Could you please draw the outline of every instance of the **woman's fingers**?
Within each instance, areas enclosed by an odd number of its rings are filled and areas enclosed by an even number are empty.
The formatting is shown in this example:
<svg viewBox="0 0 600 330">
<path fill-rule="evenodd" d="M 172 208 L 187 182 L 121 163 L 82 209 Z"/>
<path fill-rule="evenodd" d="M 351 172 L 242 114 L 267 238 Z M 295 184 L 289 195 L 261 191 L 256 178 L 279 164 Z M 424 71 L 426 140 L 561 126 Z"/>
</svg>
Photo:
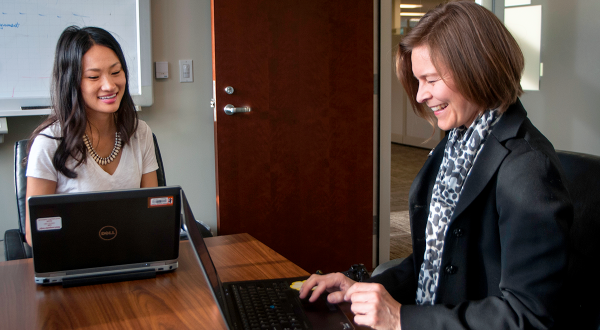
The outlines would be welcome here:
<svg viewBox="0 0 600 330">
<path fill-rule="evenodd" d="M 299 298 L 304 299 L 311 290 L 311 289 L 317 285 L 320 275 L 313 274 L 303 283 L 299 291 Z"/>
<path fill-rule="evenodd" d="M 299 297 L 302 299 L 306 298 L 312 290 L 312 294 L 310 296 L 309 301 L 312 302 L 316 301 L 321 294 L 326 290 L 329 292 L 333 292 L 342 291 L 342 295 L 341 298 L 336 295 L 333 299 L 341 301 L 343 300 L 343 294 L 348 288 L 352 286 L 355 282 L 340 273 L 331 273 L 333 274 L 321 275 L 311 275 L 303 284 L 301 288 Z"/>
<path fill-rule="evenodd" d="M 317 300 L 318 298 L 325 290 L 330 289 L 329 285 L 328 287 L 328 282 L 324 281 L 320 282 L 318 282 L 318 284 L 314 289 L 309 299 L 309 302 L 313 302 Z"/>
<path fill-rule="evenodd" d="M 336 291 L 338 292 L 333 292 L 328 295 L 327 300 L 329 303 L 333 304 L 337 304 L 343 302 L 344 302 L 345 292 L 343 291 Z"/>
<path fill-rule="evenodd" d="M 329 303 L 339 303 L 345 301 L 352 302 L 351 309 L 355 315 L 354 320 L 357 324 L 364 325 L 377 329 L 400 329 L 400 309 L 401 305 L 392 298 L 387 291 L 381 284 L 371 283 L 357 283 L 340 273 L 336 273 L 325 275 L 313 275 L 304 282 L 300 290 L 300 298 L 304 300 L 312 290 L 309 301 L 314 302 L 325 291 L 331 292 L 328 297 Z"/>
<path fill-rule="evenodd" d="M 355 293 L 377 292 L 387 292 L 384 287 L 380 284 L 376 283 L 357 283 L 354 285 L 346 291 L 346 300 L 350 302 L 350 297 Z"/>
<path fill-rule="evenodd" d="M 351 309 L 353 313 L 358 314 L 365 314 L 372 311 L 377 306 L 381 303 L 381 298 L 379 294 L 373 292 L 364 294 L 360 293 L 356 293 L 353 295 L 351 300 L 352 304 Z"/>
<path fill-rule="evenodd" d="M 401 305 L 391 297 L 382 285 L 370 283 L 357 283 L 350 288 L 346 293 L 345 299 L 352 302 L 351 309 L 355 315 L 354 320 L 357 324 L 365 325 L 377 329 L 400 329 L 400 311 Z"/>
</svg>

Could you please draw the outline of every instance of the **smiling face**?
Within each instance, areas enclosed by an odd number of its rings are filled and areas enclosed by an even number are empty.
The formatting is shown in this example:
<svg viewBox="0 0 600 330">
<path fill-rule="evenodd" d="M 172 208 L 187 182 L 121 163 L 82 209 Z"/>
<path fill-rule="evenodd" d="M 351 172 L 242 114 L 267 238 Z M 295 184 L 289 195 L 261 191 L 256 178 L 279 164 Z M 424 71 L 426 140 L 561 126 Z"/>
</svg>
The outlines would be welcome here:
<svg viewBox="0 0 600 330">
<path fill-rule="evenodd" d="M 85 53 L 82 59 L 82 68 L 83 74 L 81 82 L 81 90 L 85 104 L 86 112 L 91 115 L 90 111 L 95 111 L 103 113 L 113 113 L 118 110 L 126 87 L 126 78 L 119 60 L 115 53 L 110 49 L 104 46 L 94 45 Z"/>
<path fill-rule="evenodd" d="M 417 102 L 426 104 L 434 113 L 437 118 L 437 124 L 439 128 L 446 131 L 464 125 L 468 127 L 482 110 L 475 104 L 468 101 L 459 93 L 455 89 L 452 81 L 452 77 L 438 72 L 431 61 L 428 46 L 418 46 L 413 49 L 411 56 L 413 74 L 419 82 L 419 86 L 416 98 Z"/>
</svg>

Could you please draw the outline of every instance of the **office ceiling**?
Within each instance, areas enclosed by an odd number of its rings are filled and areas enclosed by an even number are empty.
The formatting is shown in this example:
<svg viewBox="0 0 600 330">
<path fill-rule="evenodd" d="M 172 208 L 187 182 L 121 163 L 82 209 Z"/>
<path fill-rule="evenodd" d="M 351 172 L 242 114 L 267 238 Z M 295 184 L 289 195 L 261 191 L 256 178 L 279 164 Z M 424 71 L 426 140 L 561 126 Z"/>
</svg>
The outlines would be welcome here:
<svg viewBox="0 0 600 330">
<path fill-rule="evenodd" d="M 403 11 L 410 12 L 426 12 L 431 9 L 442 3 L 449 2 L 446 0 L 394 0 L 394 4 L 396 5 L 403 4 L 419 4 L 423 6 L 422 8 L 410 9 L 402 9 Z"/>
</svg>

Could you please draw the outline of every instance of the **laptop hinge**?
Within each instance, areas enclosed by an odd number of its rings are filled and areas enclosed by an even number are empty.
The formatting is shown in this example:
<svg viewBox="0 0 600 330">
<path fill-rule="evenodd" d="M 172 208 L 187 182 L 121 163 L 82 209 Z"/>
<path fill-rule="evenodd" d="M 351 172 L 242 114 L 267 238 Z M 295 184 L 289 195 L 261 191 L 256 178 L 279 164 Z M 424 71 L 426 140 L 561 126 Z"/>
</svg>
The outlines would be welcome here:
<svg viewBox="0 0 600 330">
<path fill-rule="evenodd" d="M 156 271 L 152 270 L 142 270 L 128 273 L 116 274 L 111 274 L 95 276 L 84 277 L 68 278 L 63 279 L 62 284 L 64 288 L 80 286 L 117 282 L 143 279 L 156 278 Z"/>
</svg>

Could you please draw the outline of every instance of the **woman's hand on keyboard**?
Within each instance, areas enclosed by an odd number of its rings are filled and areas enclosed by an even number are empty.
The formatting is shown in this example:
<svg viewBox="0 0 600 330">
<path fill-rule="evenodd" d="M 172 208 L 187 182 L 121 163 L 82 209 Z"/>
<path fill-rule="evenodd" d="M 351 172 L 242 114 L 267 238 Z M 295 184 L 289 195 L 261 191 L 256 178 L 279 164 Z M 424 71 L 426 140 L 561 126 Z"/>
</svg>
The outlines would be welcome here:
<svg viewBox="0 0 600 330">
<path fill-rule="evenodd" d="M 325 275 L 319 275 L 313 274 L 305 281 L 300 290 L 300 294 L 299 295 L 300 299 L 305 299 L 312 290 L 312 294 L 310 296 L 309 301 L 312 302 L 316 301 L 321 294 L 326 290 L 331 293 L 327 299 L 329 303 L 338 303 L 343 302 L 346 291 L 353 285 L 357 283 L 341 273 L 333 273 Z"/>
<path fill-rule="evenodd" d="M 355 314 L 354 321 L 356 324 L 369 326 L 374 329 L 394 329 L 401 330 L 400 319 L 400 314 L 401 304 L 394 300 L 384 287 L 380 284 L 376 283 L 357 283 L 350 288 L 345 293 L 344 300 L 352 303 L 351 310 Z"/>
</svg>

